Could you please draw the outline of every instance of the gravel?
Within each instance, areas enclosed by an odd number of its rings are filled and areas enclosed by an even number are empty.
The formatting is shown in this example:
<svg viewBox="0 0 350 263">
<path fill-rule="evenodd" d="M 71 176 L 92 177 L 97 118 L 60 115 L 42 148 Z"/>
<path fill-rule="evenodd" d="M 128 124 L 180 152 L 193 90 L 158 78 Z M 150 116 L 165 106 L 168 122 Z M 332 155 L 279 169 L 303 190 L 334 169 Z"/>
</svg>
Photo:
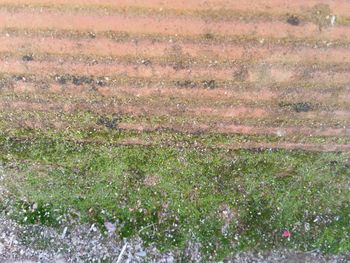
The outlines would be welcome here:
<svg viewBox="0 0 350 263">
<path fill-rule="evenodd" d="M 241 253 L 233 256 L 228 260 L 224 262 L 254 263 L 271 263 L 269 262 L 276 263 L 280 262 L 291 263 L 298 263 L 302 262 L 313 263 L 326 263 L 350 262 L 350 253 L 347 257 L 346 255 L 338 256 L 334 255 L 330 256 L 323 255 L 318 252 L 311 252 L 307 253 L 303 252 L 299 252 L 284 250 L 276 251 L 261 253 L 250 253 L 252 252 L 245 253 Z"/>
<path fill-rule="evenodd" d="M 100 262 L 105 259 L 114 263 L 120 255 L 121 262 L 143 262 L 146 257 L 153 262 L 174 262 L 174 256 L 170 253 L 160 253 L 154 248 L 144 248 L 141 240 L 136 239 L 127 241 L 119 240 L 116 236 L 104 234 L 93 225 L 83 224 L 54 228 L 38 225 L 20 225 L 4 216 L 0 216 L 0 262 Z M 125 248 L 122 254 L 121 253 L 123 247 Z"/>
<path fill-rule="evenodd" d="M 176 253 L 160 253 L 157 249 L 150 247 L 145 248 L 141 240 L 137 239 L 129 240 L 120 240 L 112 234 L 104 234 L 93 225 L 81 224 L 76 224 L 69 226 L 54 228 L 38 225 L 20 225 L 2 215 L 0 218 L 0 261 L 5 263 L 10 262 L 26 263 L 41 262 L 55 262 L 59 263 L 78 262 L 145 262 L 204 262 L 199 252 L 198 245 L 194 244 L 190 244 L 186 250 L 181 255 Z M 350 254 L 339 256 L 326 256 L 316 252 L 304 253 L 284 250 L 261 253 L 255 253 L 249 252 L 232 255 L 222 262 L 254 263 L 273 262 L 286 262 L 290 263 L 297 262 L 335 262 L 350 262 Z"/>
</svg>

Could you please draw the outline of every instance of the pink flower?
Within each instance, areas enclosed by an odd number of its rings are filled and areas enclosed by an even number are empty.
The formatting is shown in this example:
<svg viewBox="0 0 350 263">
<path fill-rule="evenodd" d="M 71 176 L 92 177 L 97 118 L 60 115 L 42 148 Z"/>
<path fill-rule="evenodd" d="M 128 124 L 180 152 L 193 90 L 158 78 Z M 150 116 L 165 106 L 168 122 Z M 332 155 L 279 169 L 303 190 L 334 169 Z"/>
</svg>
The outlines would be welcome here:
<svg viewBox="0 0 350 263">
<path fill-rule="evenodd" d="M 291 233 L 287 230 L 284 230 L 282 234 L 283 237 L 286 238 L 290 238 L 291 237 Z"/>
<path fill-rule="evenodd" d="M 109 234 L 110 235 L 111 235 L 116 231 L 116 227 L 115 224 L 114 224 L 110 222 L 105 222 L 104 224 Z"/>
</svg>

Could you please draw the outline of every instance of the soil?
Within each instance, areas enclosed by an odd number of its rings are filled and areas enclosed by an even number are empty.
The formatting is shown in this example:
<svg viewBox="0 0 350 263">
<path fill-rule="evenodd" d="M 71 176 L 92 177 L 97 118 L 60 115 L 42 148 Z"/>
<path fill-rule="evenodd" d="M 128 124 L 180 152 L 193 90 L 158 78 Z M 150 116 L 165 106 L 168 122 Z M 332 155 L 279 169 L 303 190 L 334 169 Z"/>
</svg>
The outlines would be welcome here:
<svg viewBox="0 0 350 263">
<path fill-rule="evenodd" d="M 226 9 L 237 10 L 240 12 L 253 12 L 259 10 L 275 14 L 297 13 L 306 10 L 311 10 L 321 2 L 328 6 L 331 10 L 337 14 L 344 15 L 348 15 L 350 5 L 347 0 L 329 1 L 310 0 L 306 2 L 303 0 L 287 0 L 282 2 L 279 0 L 269 0 L 262 2 L 255 1 L 253 2 L 243 2 L 219 0 L 199 0 L 183 1 L 161 0 L 150 0 L 146 2 L 141 0 L 125 0 L 120 2 L 116 2 L 113 0 L 104 0 L 102 5 L 111 8 L 123 8 L 133 6 L 137 6 L 145 8 L 164 8 L 185 10 L 189 10 Z M 51 0 L 3 0 L 2 3 L 31 4 L 40 4 L 45 5 L 52 4 Z M 75 5 L 99 6 L 102 3 L 98 0 L 74 0 Z M 72 1 L 66 0 L 56 0 L 54 4 L 63 5 L 61 4 L 67 5 L 72 4 Z"/>
<path fill-rule="evenodd" d="M 129 16 L 116 15 L 112 16 L 107 16 L 72 14 L 24 12 L 11 13 L 4 11 L 0 11 L 0 22 L 3 28 L 9 27 L 30 28 L 42 29 L 51 28 L 70 30 L 76 30 L 113 31 L 126 31 L 133 34 L 138 34 L 142 33 L 151 34 L 164 34 L 203 35 L 209 32 L 214 32 L 218 35 L 223 36 L 248 35 L 253 32 L 264 38 L 272 37 L 279 38 L 285 38 L 289 37 L 296 38 L 308 38 L 311 34 L 317 39 L 325 39 L 332 41 L 339 39 L 349 40 L 350 31 L 350 27 L 340 27 L 324 28 L 321 32 L 319 25 L 311 23 L 306 23 L 301 26 L 296 27 L 287 23 L 278 21 L 274 22 L 246 23 L 236 22 L 219 22 L 215 21 L 208 23 L 201 18 L 188 18 L 168 17 L 155 19 L 151 17 Z"/>
</svg>

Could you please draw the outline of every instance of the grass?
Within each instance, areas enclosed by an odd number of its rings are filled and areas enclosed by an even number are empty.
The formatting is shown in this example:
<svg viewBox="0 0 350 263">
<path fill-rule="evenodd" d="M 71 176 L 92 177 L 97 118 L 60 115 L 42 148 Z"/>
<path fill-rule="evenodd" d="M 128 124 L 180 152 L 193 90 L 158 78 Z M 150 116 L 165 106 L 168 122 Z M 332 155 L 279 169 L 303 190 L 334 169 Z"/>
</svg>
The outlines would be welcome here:
<svg viewBox="0 0 350 263">
<path fill-rule="evenodd" d="M 90 143 L 101 144 L 108 143 L 116 145 L 128 141 L 138 141 L 146 144 L 159 145 L 163 144 L 170 145 L 180 145 L 188 147 L 197 146 L 212 148 L 228 147 L 249 142 L 262 143 L 282 143 L 286 142 L 297 143 L 339 144 L 349 144 L 349 137 L 325 136 L 305 136 L 301 134 L 295 134 L 287 136 L 267 135 L 252 135 L 233 133 L 234 134 L 195 132 L 191 134 L 170 129 L 163 129 L 152 131 L 143 132 L 132 130 L 124 130 L 109 128 L 115 124 L 118 125 L 118 120 L 119 116 L 108 115 L 100 116 L 89 113 L 74 114 L 62 117 L 48 112 L 40 112 L 40 114 L 31 112 L 21 112 L 17 120 L 13 115 L 9 117 L 4 114 L 0 114 L 3 119 L 0 123 L 0 128 L 3 132 L 0 135 L 4 141 L 6 133 L 7 142 L 10 138 L 23 141 L 30 140 L 34 133 L 36 137 L 45 137 L 57 140 L 73 141 L 76 143 Z M 44 127 L 40 129 L 19 128 L 24 120 L 39 120 L 46 118 L 47 123 L 43 123 Z M 141 119 L 146 123 L 152 123 L 161 124 L 171 119 L 155 118 Z M 52 128 L 55 116 L 57 120 L 66 123 L 66 128 L 62 128 L 60 131 L 56 128 Z M 139 121 L 137 117 L 122 115 L 122 122 L 131 123 Z M 186 118 L 182 118 L 182 123 L 185 123 Z M 181 119 L 176 122 L 180 125 Z"/>
<path fill-rule="evenodd" d="M 105 221 L 117 222 L 117 233 L 122 237 L 140 236 L 148 244 L 155 244 L 162 250 L 174 249 L 181 250 L 189 240 L 200 243 L 202 252 L 207 256 L 219 259 L 233 251 L 262 250 L 284 247 L 307 251 L 317 249 L 327 253 L 342 253 L 350 250 L 350 225 L 349 156 L 344 153 L 316 153 L 297 151 L 210 150 L 206 148 L 161 146 L 112 146 L 108 144 L 82 144 L 60 139 L 33 135 L 32 140 L 17 140 L 1 135 L 0 140 L 0 160 L 8 174 L 3 183 L 10 193 L 8 197 L 12 202 L 10 209 L 3 200 L 2 210 L 13 210 L 12 217 L 23 223 L 38 223 L 56 226 L 64 213 L 73 213 L 83 222 L 97 223 L 102 229 Z M 283 238 L 282 233 L 287 228 L 292 234 L 290 239 Z"/>
</svg>

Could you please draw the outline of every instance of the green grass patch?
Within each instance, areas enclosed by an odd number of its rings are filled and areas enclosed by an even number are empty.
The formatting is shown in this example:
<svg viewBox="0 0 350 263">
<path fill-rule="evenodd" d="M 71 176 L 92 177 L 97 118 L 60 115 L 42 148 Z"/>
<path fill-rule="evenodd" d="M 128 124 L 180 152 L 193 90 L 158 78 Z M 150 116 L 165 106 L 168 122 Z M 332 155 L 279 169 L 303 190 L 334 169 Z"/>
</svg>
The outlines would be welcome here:
<svg viewBox="0 0 350 263">
<path fill-rule="evenodd" d="M 2 136 L 0 142 L 0 160 L 9 175 L 4 179 L 3 184 L 10 192 L 9 197 L 12 201 L 12 216 L 22 223 L 39 223 L 56 226 L 62 213 L 72 211 L 84 222 L 97 223 L 103 230 L 105 221 L 116 222 L 118 236 L 125 237 L 140 236 L 148 244 L 156 244 L 161 250 L 183 249 L 189 240 L 200 243 L 203 254 L 220 259 L 230 252 L 259 249 L 290 248 L 306 251 L 316 249 L 329 253 L 342 253 L 350 250 L 349 236 L 350 228 L 349 155 L 342 153 L 314 153 L 298 151 L 271 150 L 259 151 L 238 150 L 234 151 L 189 147 L 154 146 L 154 147 L 83 144 L 65 140 L 40 137 L 30 140 L 17 140 Z M 281 235 L 285 229 L 290 230 L 291 238 L 285 238 Z M 10 210 L 2 205 L 1 210 Z"/>
</svg>

